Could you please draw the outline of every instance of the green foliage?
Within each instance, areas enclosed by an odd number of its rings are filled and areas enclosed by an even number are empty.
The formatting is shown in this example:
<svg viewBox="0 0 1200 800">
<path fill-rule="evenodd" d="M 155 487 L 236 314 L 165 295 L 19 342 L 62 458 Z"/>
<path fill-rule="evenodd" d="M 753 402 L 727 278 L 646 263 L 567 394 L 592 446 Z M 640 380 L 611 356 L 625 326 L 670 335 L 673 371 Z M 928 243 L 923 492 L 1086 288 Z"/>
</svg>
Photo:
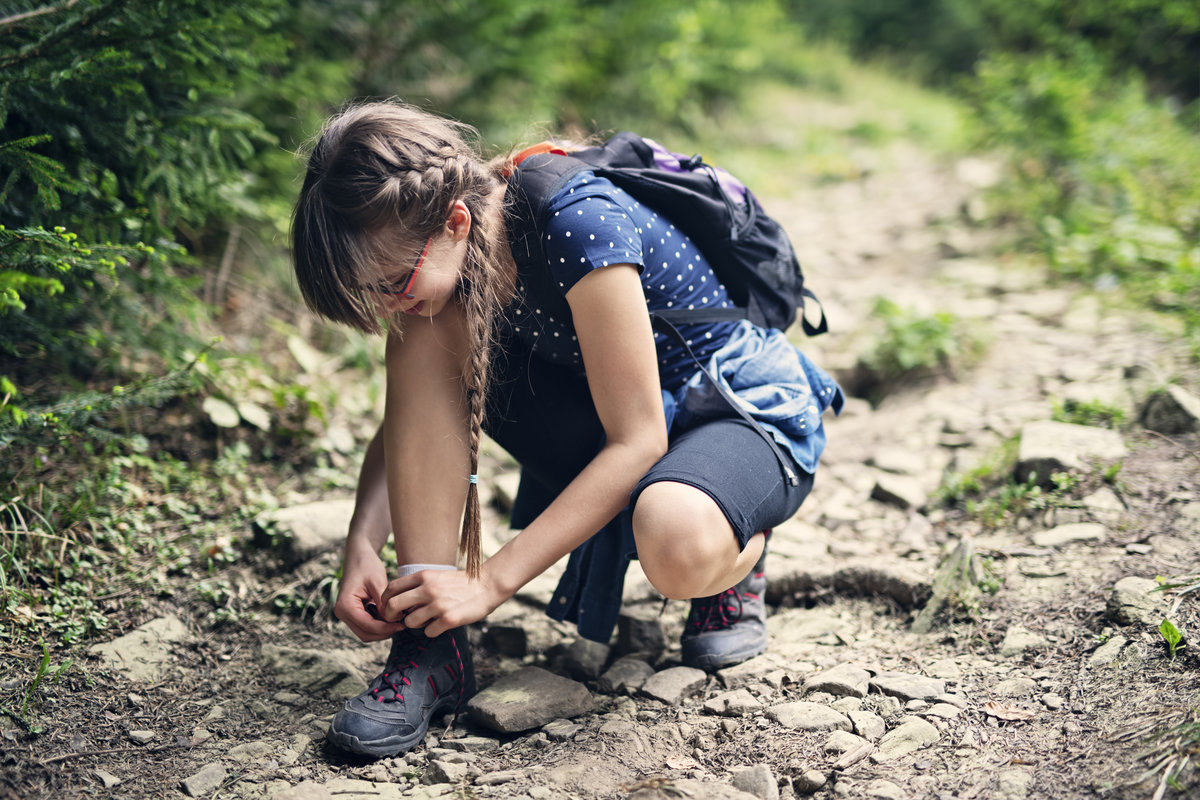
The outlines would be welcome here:
<svg viewBox="0 0 1200 800">
<path fill-rule="evenodd" d="M 880 297 L 876 301 L 872 314 L 883 326 L 864 362 L 884 381 L 892 381 L 919 373 L 927 373 L 950 369 L 962 361 L 976 357 L 982 348 L 981 340 L 970 331 L 966 324 L 951 313 L 942 311 L 926 316 L 911 309 L 903 309 L 890 299 Z"/>
<path fill-rule="evenodd" d="M 1169 656 L 1171 660 L 1175 659 L 1177 650 L 1185 646 L 1183 642 L 1183 635 L 1173 623 L 1168 619 L 1164 618 L 1159 626 L 1159 631 L 1168 648 Z"/>
<path fill-rule="evenodd" d="M 1085 47 L 1074 57 L 996 55 L 982 65 L 975 93 L 987 145 L 1011 152 L 1014 179 L 1002 200 L 1003 208 L 1022 222 L 1032 242 L 1047 254 L 1054 269 L 1068 277 L 1093 281 L 1101 288 L 1122 285 L 1135 299 L 1181 315 L 1192 336 L 1200 330 L 1200 176 L 1193 166 L 1200 161 L 1200 138 L 1169 104 L 1148 100 L 1140 80 L 1115 76 Z"/>
<path fill-rule="evenodd" d="M 1054 402 L 1051 419 L 1060 422 L 1096 427 L 1101 427 L 1117 429 L 1125 420 L 1125 411 L 1120 408 L 1106 403 L 1100 400 L 1084 401 L 1069 399 Z"/>
</svg>

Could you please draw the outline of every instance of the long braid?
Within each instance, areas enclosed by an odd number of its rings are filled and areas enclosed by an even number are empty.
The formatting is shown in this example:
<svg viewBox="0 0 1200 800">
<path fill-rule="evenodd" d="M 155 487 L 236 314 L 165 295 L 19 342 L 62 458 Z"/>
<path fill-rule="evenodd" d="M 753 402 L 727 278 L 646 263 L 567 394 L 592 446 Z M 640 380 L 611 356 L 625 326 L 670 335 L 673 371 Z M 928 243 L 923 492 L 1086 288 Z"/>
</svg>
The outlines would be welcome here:
<svg viewBox="0 0 1200 800">
<path fill-rule="evenodd" d="M 312 152 L 293 223 L 293 243 L 297 274 L 306 302 L 321 315 L 366 331 L 379 331 L 379 325 L 356 287 L 378 283 L 397 254 L 419 248 L 419 241 L 440 232 L 453 201 L 463 200 L 472 217 L 459 293 L 465 314 L 470 350 L 464 362 L 462 383 L 467 412 L 470 475 L 477 475 L 494 331 L 500 313 L 514 289 L 515 273 L 499 213 L 490 204 L 503 179 L 496 165 L 485 165 L 462 137 L 470 129 L 396 102 L 353 105 L 329 122 Z M 478 576 L 481 556 L 481 514 L 477 484 L 469 481 L 459 544 L 469 575 Z M 401 334 L 407 320 L 399 315 L 387 322 L 390 329 Z"/>
</svg>

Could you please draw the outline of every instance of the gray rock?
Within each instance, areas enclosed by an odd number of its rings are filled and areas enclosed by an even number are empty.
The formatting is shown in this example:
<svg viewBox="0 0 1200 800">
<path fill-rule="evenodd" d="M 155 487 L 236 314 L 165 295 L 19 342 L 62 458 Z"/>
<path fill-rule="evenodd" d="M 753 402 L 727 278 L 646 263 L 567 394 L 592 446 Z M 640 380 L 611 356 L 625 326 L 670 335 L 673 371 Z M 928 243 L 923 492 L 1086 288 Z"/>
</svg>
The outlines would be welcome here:
<svg viewBox="0 0 1200 800">
<path fill-rule="evenodd" d="M 220 763 L 215 762 L 206 765 L 196 773 L 183 780 L 180 785 L 184 793 L 192 797 L 200 797 L 211 793 L 219 787 L 226 778 L 228 773 Z"/>
<path fill-rule="evenodd" d="M 834 730 L 824 744 L 824 751 L 830 753 L 843 754 L 860 748 L 870 743 L 868 739 L 844 730 Z"/>
<path fill-rule="evenodd" d="M 523 658 L 528 652 L 528 634 L 524 627 L 519 625 L 499 624 L 489 624 L 483 635 L 483 646 L 509 658 Z"/>
<path fill-rule="evenodd" d="M 739 717 L 762 709 L 763 703 L 756 698 L 745 688 L 719 694 L 709 699 L 704 703 L 703 707 L 706 712 L 722 716 Z"/>
<path fill-rule="evenodd" d="M 926 717 L 935 717 L 943 719 L 951 719 L 956 717 L 961 713 L 962 709 L 955 705 L 947 703 L 937 703 L 922 712 Z"/>
<path fill-rule="evenodd" d="M 824 692 L 841 697 L 853 697 L 860 698 L 865 697 L 869 686 L 870 675 L 866 670 L 851 664 L 840 664 L 827 670 L 817 673 L 806 680 L 803 686 L 803 692 Z"/>
<path fill-rule="evenodd" d="M 641 613 L 630 611 L 620 615 L 618 619 L 618 633 L 616 649 L 619 654 L 641 654 L 654 659 L 666 649 L 666 641 L 658 614 L 651 612 Z"/>
<path fill-rule="evenodd" d="M 707 683 L 707 673 L 701 670 L 689 667 L 679 666 L 660 671 L 648 678 L 641 688 L 640 694 L 656 699 L 669 705 L 679 705 L 684 698 L 700 692 Z"/>
<path fill-rule="evenodd" d="M 473 721 L 490 729 L 503 733 L 516 733 L 539 727 L 553 720 L 561 718 L 570 719 L 592 711 L 595 705 L 588 690 L 581 684 L 537 667 L 528 667 L 502 677 L 491 686 L 479 692 L 468 702 L 468 713 Z"/>
<path fill-rule="evenodd" d="M 597 688 L 602 692 L 608 694 L 622 693 L 627 694 L 632 694 L 638 691 L 655 672 L 654 667 L 642 659 L 632 656 L 626 656 L 616 660 L 600 677 L 597 682 Z"/>
<path fill-rule="evenodd" d="M 274 542 L 279 553 L 292 565 L 298 564 L 314 556 L 341 546 L 345 539 L 348 526 L 354 507 L 354 499 L 316 501 L 262 513 L 254 522 L 260 536 Z"/>
<path fill-rule="evenodd" d="M 333 795 L 324 785 L 310 779 L 296 785 L 271 794 L 269 800 L 333 800 Z"/>
<path fill-rule="evenodd" d="M 1024 800 L 1029 795 L 1029 789 L 1034 777 L 1032 773 L 1025 770 L 1011 768 L 1000 771 L 997 776 L 995 788 L 991 796 L 995 800 Z"/>
<path fill-rule="evenodd" d="M 826 777 L 822 772 L 815 770 L 808 770 L 793 778 L 793 788 L 798 792 L 805 794 L 812 794 L 824 787 L 827 781 Z"/>
<path fill-rule="evenodd" d="M 780 794 L 777 781 L 769 766 L 765 764 L 759 764 L 734 773 L 732 777 L 732 784 L 734 788 L 752 795 L 763 800 L 778 800 Z"/>
<path fill-rule="evenodd" d="M 482 786 L 493 786 L 511 782 L 522 778 L 526 774 L 521 770 L 505 770 L 496 772 L 486 773 L 475 779 L 475 784 Z"/>
<path fill-rule="evenodd" d="M 819 731 L 826 730 L 851 730 L 852 724 L 846 716 L 824 705 L 805 701 L 796 701 L 771 707 L 766 715 L 785 727 L 797 730 Z"/>
<path fill-rule="evenodd" d="M 1037 692 L 1038 688 L 1037 682 L 1027 677 L 1019 676 L 1006 679 L 997 683 L 992 690 L 993 695 L 1000 697 L 1023 697 L 1030 696 Z"/>
<path fill-rule="evenodd" d="M 94 769 L 93 774 L 100 779 L 106 789 L 110 789 L 121 783 L 121 779 L 114 775 L 102 769 Z"/>
<path fill-rule="evenodd" d="M 1155 591 L 1160 584 L 1151 579 L 1131 576 L 1122 579 L 1117 582 L 1107 602 L 1107 613 L 1110 619 L 1120 625 L 1148 625 L 1157 626 L 1163 618 L 1166 606 L 1161 592 Z"/>
<path fill-rule="evenodd" d="M 1022 483 L 1031 473 L 1039 484 L 1048 485 L 1054 472 L 1086 469 L 1095 462 L 1110 463 L 1118 461 L 1125 457 L 1127 451 L 1119 434 L 1111 430 L 1044 420 L 1026 424 L 1022 429 L 1016 476 Z"/>
<path fill-rule="evenodd" d="M 854 732 L 865 739 L 873 742 L 878 740 L 885 733 L 886 725 L 882 717 L 869 711 L 858 710 L 848 712 L 847 716 L 851 720 Z"/>
<path fill-rule="evenodd" d="M 904 800 L 908 796 L 899 785 L 891 781 L 884 779 L 876 779 L 869 782 L 865 788 L 865 797 L 869 800 Z"/>
<path fill-rule="evenodd" d="M 262 648 L 262 663 L 265 669 L 274 674 L 276 681 L 281 685 L 298 687 L 308 692 L 327 692 L 335 698 L 348 698 L 356 695 L 365 689 L 366 682 L 355 659 L 343 650 L 325 650 L 285 647 L 266 643 Z"/>
<path fill-rule="evenodd" d="M 130 730 L 127 734 L 130 740 L 138 744 L 146 744 L 154 740 L 157 735 L 155 731 L 147 730 Z"/>
<path fill-rule="evenodd" d="M 883 694 L 899 698 L 905 701 L 914 699 L 929 700 L 933 699 L 945 692 L 945 681 L 940 679 L 926 677 L 918 675 L 896 672 L 881 672 L 871 679 L 870 686 Z"/>
<path fill-rule="evenodd" d="M 1200 399 L 1177 385 L 1168 385 L 1164 390 L 1150 394 L 1143 406 L 1140 416 L 1140 422 L 1145 428 L 1166 434 L 1176 434 L 1192 432 L 1200 429 Z"/>
<path fill-rule="evenodd" d="M 257 740 L 235 746 L 226 753 L 226 757 L 238 763 L 247 763 L 262 760 L 274 753 L 279 746 L 272 742 Z"/>
<path fill-rule="evenodd" d="M 562 666 L 572 678 L 582 681 L 591 681 L 599 677 L 609 656 L 611 649 L 609 645 L 582 638 L 579 638 L 569 646 L 562 660 Z"/>
<path fill-rule="evenodd" d="M 429 762 L 421 777 L 421 782 L 426 785 L 439 784 L 456 784 L 466 779 L 471 767 L 467 764 L 454 762 L 444 759 L 434 759 Z"/>
<path fill-rule="evenodd" d="M 918 509 L 924 506 L 928 499 L 928 494 L 919 480 L 907 476 L 887 474 L 880 474 L 877 479 L 870 496 L 874 500 L 903 509 Z"/>
<path fill-rule="evenodd" d="M 146 623 L 113 641 L 92 646 L 88 651 L 99 657 L 103 667 L 119 672 L 131 680 L 141 682 L 154 683 L 162 680 L 166 668 L 172 661 L 171 645 L 188 641 L 190 635 L 184 623 L 174 616 L 166 616 Z"/>
<path fill-rule="evenodd" d="M 918 717 L 907 717 L 900 725 L 887 733 L 880 739 L 877 751 L 873 757 L 878 761 L 891 760 L 908 754 L 922 747 L 935 743 L 940 737 L 938 730 L 929 722 Z"/>
<path fill-rule="evenodd" d="M 407 785 L 348 778 L 334 778 L 327 781 L 324 786 L 329 793 L 338 800 L 402 800 L 425 800 L 434 796 L 433 792 L 438 792 L 437 786 L 429 791 L 422 789 L 408 789 Z M 445 787 L 446 792 L 451 787 Z"/>
<path fill-rule="evenodd" d="M 693 800 L 758 800 L 757 796 L 729 785 L 692 779 L 679 779 L 649 786 L 644 786 L 629 794 L 627 800 L 678 800 L 683 797 Z"/>
<path fill-rule="evenodd" d="M 550 722 L 543 726 L 542 731 L 552 741 L 570 741 L 582 728 L 582 726 L 569 720 L 559 719 Z"/>
<path fill-rule="evenodd" d="M 746 686 L 752 686 L 761 682 L 769 675 L 777 671 L 779 667 L 774 661 L 762 656 L 760 656 L 733 666 L 717 671 L 717 677 L 728 690 Z M 780 615 L 776 614 L 768 619 L 768 626 L 771 627 L 771 621 Z"/>
<path fill-rule="evenodd" d="M 445 748 L 464 753 L 484 753 L 498 749 L 499 741 L 490 737 L 468 736 L 464 738 L 443 740 L 441 744 Z"/>
<path fill-rule="evenodd" d="M 1112 636 L 1102 644 L 1089 656 L 1088 661 L 1089 666 L 1096 668 L 1110 665 L 1116 661 L 1122 649 L 1128 642 L 1127 638 L 1119 634 Z"/>
<path fill-rule="evenodd" d="M 1034 533 L 1032 537 L 1033 543 L 1040 547 L 1060 547 L 1074 542 L 1103 539 L 1107 538 L 1107 530 L 1102 524 L 1081 522 L 1061 525 L 1051 529 Z"/>
<path fill-rule="evenodd" d="M 1014 625 L 1009 627 L 1000 646 L 999 653 L 1003 658 L 1010 658 L 1022 655 L 1028 650 L 1040 650 L 1048 647 L 1048 642 L 1040 635 L 1030 631 L 1023 627 Z"/>
</svg>

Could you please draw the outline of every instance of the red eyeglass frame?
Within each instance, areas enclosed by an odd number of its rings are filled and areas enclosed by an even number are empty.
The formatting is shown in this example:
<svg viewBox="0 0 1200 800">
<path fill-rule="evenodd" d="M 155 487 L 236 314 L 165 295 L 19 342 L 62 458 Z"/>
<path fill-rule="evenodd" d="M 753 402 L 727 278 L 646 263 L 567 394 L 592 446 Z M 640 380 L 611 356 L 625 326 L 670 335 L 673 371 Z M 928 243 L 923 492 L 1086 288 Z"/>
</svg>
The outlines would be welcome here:
<svg viewBox="0 0 1200 800">
<path fill-rule="evenodd" d="M 393 296 L 400 295 L 408 299 L 414 299 L 415 295 L 411 293 L 412 286 L 427 256 L 433 237 L 431 236 L 426 240 L 413 268 L 405 279 L 387 284 L 382 284 L 370 287 L 369 290 L 374 292 Z M 398 286 L 402 281 L 404 286 Z"/>
</svg>

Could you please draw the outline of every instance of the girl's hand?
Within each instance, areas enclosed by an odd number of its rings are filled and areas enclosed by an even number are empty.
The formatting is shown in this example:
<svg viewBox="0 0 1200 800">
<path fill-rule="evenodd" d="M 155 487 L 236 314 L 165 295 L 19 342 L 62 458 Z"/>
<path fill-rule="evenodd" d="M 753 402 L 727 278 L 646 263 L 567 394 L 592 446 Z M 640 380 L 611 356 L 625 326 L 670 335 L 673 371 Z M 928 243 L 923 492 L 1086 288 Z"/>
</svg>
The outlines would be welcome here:
<svg viewBox="0 0 1200 800">
<path fill-rule="evenodd" d="M 464 570 L 425 570 L 392 581 L 383 593 L 380 613 L 385 619 L 402 620 L 403 626 L 410 628 L 423 628 L 428 637 L 434 638 L 447 631 L 479 620 L 485 617 L 508 597 L 488 580 L 484 569 L 477 580 L 470 580 Z"/>
<path fill-rule="evenodd" d="M 404 628 L 403 624 L 387 622 L 384 614 L 379 611 L 383 606 L 382 596 L 387 586 L 387 571 L 381 559 L 368 549 L 357 549 L 348 542 L 344 563 L 343 574 L 334 611 L 336 617 L 347 625 L 360 640 L 368 642 L 386 639 Z"/>
</svg>

